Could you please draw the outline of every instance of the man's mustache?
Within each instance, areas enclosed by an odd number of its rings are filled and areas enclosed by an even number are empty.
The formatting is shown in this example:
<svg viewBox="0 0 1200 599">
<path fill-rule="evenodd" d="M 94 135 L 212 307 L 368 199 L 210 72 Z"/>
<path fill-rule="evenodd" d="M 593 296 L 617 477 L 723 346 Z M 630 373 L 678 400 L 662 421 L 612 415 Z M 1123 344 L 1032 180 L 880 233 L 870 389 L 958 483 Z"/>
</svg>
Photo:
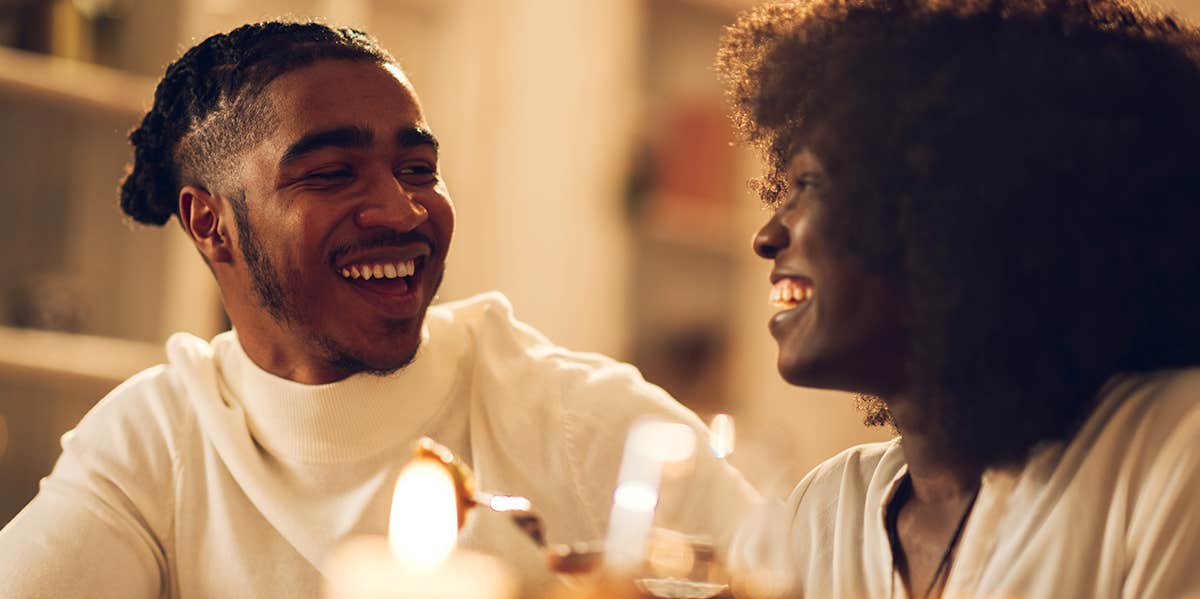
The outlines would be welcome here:
<svg viewBox="0 0 1200 599">
<path fill-rule="evenodd" d="M 438 248 L 430 238 L 420 232 L 400 232 L 388 230 L 380 230 L 354 242 L 339 246 L 332 252 L 331 261 L 335 263 L 342 257 L 348 254 L 366 251 L 381 248 L 406 246 L 416 243 L 423 243 L 429 246 L 432 253 L 436 253 Z"/>
</svg>

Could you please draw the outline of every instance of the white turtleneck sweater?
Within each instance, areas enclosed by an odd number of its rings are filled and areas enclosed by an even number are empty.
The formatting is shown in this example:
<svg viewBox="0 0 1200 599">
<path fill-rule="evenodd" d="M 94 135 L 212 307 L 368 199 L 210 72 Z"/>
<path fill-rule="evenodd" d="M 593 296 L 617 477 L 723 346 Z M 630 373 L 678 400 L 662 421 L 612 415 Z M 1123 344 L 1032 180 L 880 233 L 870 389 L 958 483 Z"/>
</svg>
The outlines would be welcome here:
<svg viewBox="0 0 1200 599">
<path fill-rule="evenodd" d="M 392 485 L 416 438 L 425 435 L 445 444 L 474 468 L 480 489 L 527 496 L 544 519 L 549 541 L 559 543 L 597 540 L 604 534 L 626 431 L 634 418 L 647 413 L 686 423 L 704 433 L 700 420 L 631 367 L 598 355 L 565 351 L 513 317 L 508 301 L 496 293 L 429 309 L 422 344 L 414 363 L 390 376 L 356 375 L 328 385 L 301 385 L 264 372 L 245 355 L 234 331 L 219 335 L 210 343 L 182 333 L 167 343 L 168 363 L 137 374 L 108 395 L 63 440 L 63 454 L 33 501 L 0 532 L 0 597 L 313 597 L 319 594 L 329 553 L 346 535 L 386 532 Z M 687 501 L 671 508 L 679 528 L 725 535 L 752 492 L 730 467 L 701 452 Z M 465 546 L 499 555 L 519 570 L 531 590 L 549 577 L 533 544 L 502 516 L 475 509 L 459 541 Z"/>
</svg>

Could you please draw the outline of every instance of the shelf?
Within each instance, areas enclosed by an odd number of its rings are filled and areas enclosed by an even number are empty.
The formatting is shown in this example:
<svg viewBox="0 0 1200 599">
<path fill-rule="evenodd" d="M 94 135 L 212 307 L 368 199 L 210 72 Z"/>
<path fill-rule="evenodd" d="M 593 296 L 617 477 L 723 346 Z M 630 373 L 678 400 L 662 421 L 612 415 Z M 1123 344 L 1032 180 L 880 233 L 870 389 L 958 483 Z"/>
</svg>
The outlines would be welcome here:
<svg viewBox="0 0 1200 599">
<path fill-rule="evenodd" d="M 0 46 L 0 96 L 30 97 L 37 100 L 66 105 L 78 110 L 139 117 L 147 110 L 152 99 L 156 83 L 147 77 L 105 67 L 52 56 L 28 52 Z"/>
<path fill-rule="evenodd" d="M 0 380 L 10 380 L 13 375 L 49 380 L 58 379 L 108 383 L 113 385 L 146 368 L 165 361 L 165 351 L 163 345 L 126 340 L 30 329 L 0 327 Z"/>
</svg>

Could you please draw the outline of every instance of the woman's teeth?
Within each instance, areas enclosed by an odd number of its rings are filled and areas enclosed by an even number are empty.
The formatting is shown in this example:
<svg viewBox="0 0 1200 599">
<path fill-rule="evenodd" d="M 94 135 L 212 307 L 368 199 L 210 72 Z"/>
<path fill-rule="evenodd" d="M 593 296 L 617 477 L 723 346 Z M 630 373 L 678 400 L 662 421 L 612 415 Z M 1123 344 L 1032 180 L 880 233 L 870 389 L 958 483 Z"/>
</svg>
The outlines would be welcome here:
<svg viewBox="0 0 1200 599">
<path fill-rule="evenodd" d="M 815 289 L 812 284 L 793 279 L 781 279 L 772 286 L 769 300 L 772 306 L 783 308 L 793 308 L 813 297 Z"/>
<path fill-rule="evenodd" d="M 415 260 L 408 260 L 392 263 L 364 263 L 342 268 L 340 273 L 344 278 L 369 280 L 373 278 L 380 279 L 392 279 L 414 275 L 415 270 Z"/>
</svg>

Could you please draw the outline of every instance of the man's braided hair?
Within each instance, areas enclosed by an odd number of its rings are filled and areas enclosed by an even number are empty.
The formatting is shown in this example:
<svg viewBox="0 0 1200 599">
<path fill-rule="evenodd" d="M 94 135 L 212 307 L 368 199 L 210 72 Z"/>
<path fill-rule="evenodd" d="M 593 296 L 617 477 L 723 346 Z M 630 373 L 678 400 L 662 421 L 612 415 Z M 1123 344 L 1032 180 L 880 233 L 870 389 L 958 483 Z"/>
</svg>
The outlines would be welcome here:
<svg viewBox="0 0 1200 599">
<path fill-rule="evenodd" d="M 225 184 L 241 151 L 260 141 L 269 131 L 275 119 L 260 100 L 263 89 L 278 76 L 322 59 L 364 60 L 382 64 L 395 62 L 391 55 L 366 33 L 348 28 L 335 28 L 313 22 L 283 22 L 276 21 L 244 25 L 230 32 L 208 37 L 169 66 L 156 89 L 153 106 L 129 137 L 134 149 L 134 161 L 121 186 L 120 201 L 123 211 L 138 222 L 162 226 L 178 210 L 177 193 L 183 185 L 195 185 L 207 189 Z"/>
</svg>

